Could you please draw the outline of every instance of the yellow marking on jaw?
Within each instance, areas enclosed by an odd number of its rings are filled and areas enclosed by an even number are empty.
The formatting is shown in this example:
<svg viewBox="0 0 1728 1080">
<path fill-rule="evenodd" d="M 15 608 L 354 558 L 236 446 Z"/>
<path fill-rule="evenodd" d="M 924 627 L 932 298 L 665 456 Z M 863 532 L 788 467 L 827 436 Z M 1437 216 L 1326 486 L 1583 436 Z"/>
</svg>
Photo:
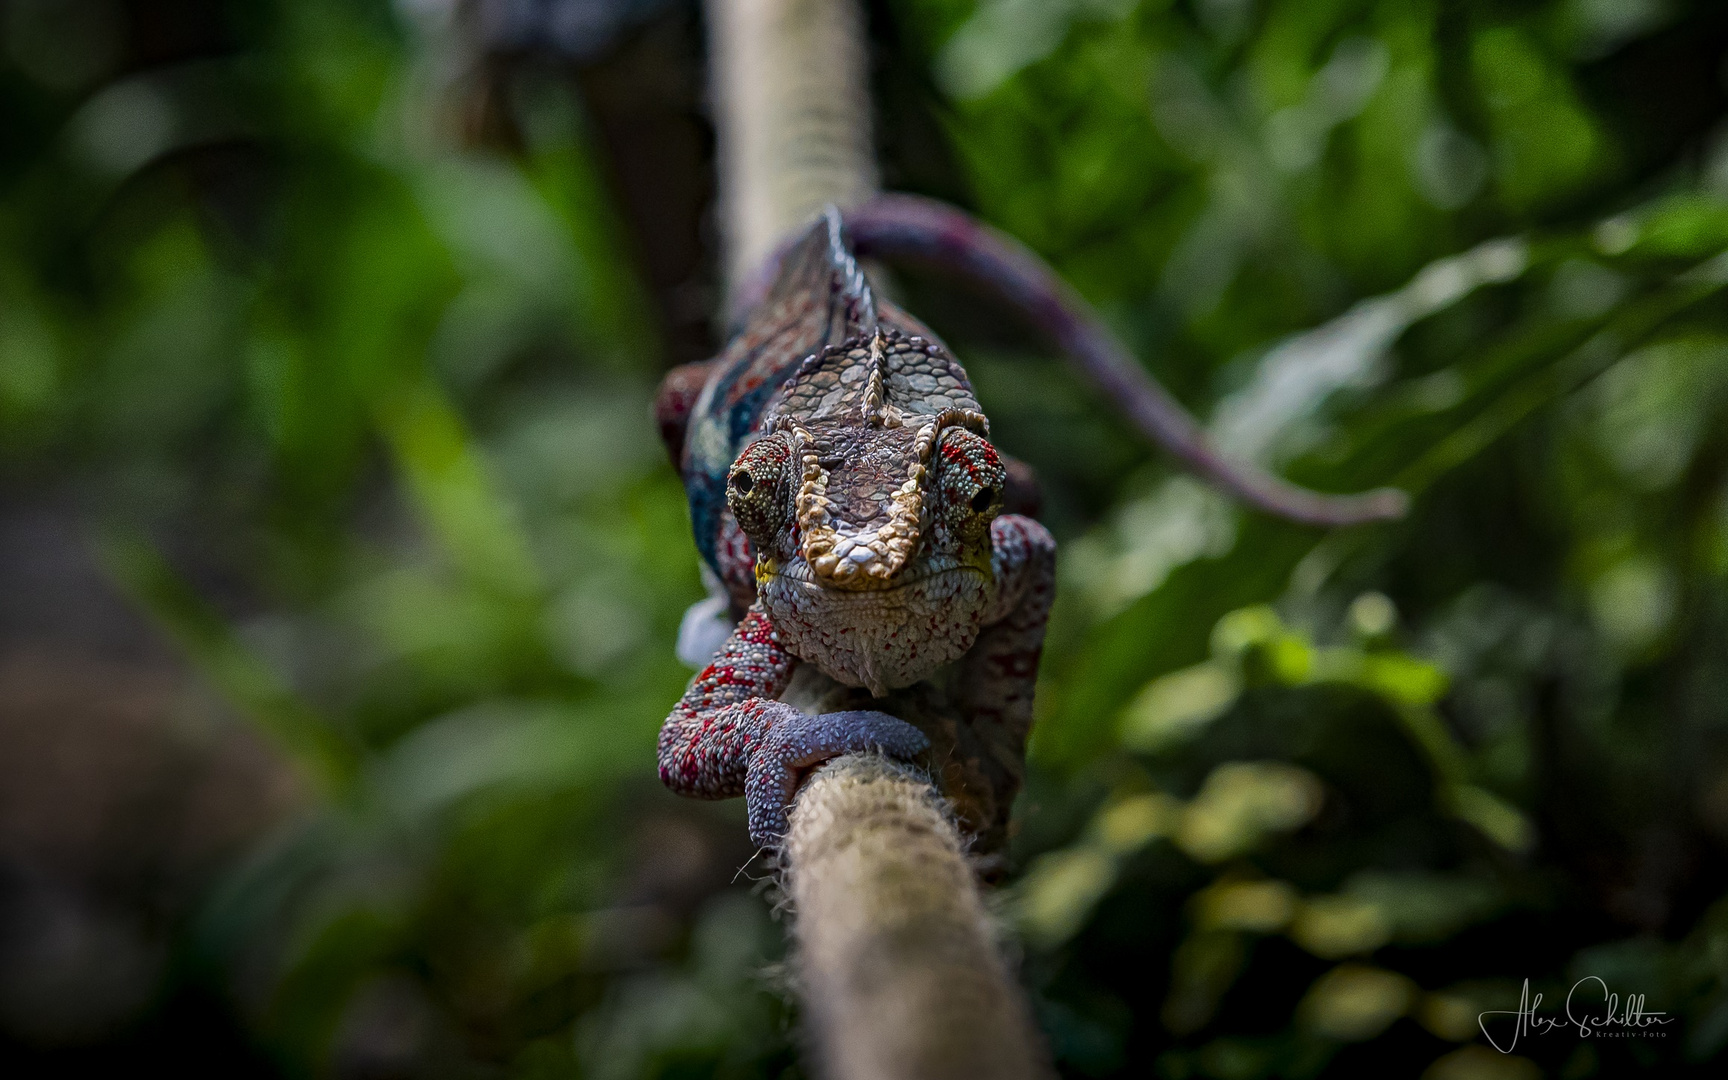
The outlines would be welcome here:
<svg viewBox="0 0 1728 1080">
<path fill-rule="evenodd" d="M 968 554 L 962 561 L 962 565 L 969 566 L 982 572 L 987 576 L 994 577 L 994 563 L 991 551 L 987 546 L 983 546 Z"/>
</svg>

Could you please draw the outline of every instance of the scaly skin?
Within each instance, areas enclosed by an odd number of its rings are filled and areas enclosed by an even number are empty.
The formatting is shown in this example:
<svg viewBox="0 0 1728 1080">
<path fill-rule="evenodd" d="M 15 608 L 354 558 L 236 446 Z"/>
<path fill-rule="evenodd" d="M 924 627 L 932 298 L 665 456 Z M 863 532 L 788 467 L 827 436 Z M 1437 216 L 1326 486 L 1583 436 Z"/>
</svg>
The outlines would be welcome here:
<svg viewBox="0 0 1728 1080">
<path fill-rule="evenodd" d="M 923 731 L 885 712 L 857 708 L 809 716 L 780 701 L 799 663 L 879 698 L 954 666 L 965 720 L 997 754 L 1018 755 L 1030 725 L 1032 692 L 1054 582 L 1054 542 L 1035 520 L 1003 512 L 1009 478 L 963 369 L 928 329 L 875 295 L 843 239 L 838 215 L 831 211 L 787 249 L 775 282 L 740 333 L 717 360 L 673 372 L 664 386 L 656 414 L 686 480 L 699 549 L 743 617 L 713 661 L 694 680 L 662 729 L 658 750 L 662 780 L 678 793 L 713 799 L 745 794 L 752 838 L 770 847 L 786 832 L 786 807 L 807 770 L 841 753 L 873 749 L 910 760 L 930 746 Z"/>
</svg>

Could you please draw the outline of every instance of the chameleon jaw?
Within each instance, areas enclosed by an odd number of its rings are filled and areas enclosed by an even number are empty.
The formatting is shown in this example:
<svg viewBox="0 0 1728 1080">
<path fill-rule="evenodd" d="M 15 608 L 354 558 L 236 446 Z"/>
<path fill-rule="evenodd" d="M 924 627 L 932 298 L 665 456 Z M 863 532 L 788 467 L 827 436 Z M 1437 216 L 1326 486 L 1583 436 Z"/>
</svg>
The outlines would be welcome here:
<svg viewBox="0 0 1728 1080">
<path fill-rule="evenodd" d="M 804 427 L 793 422 L 788 425 L 797 441 L 802 476 L 795 502 L 796 521 L 802 537 L 800 552 L 820 583 L 847 588 L 883 588 L 905 567 L 920 540 L 929 466 L 942 431 L 949 426 L 961 426 L 981 435 L 988 435 L 987 418 L 974 410 L 948 409 L 932 418 L 917 431 L 905 480 L 891 497 L 887 523 L 876 527 L 842 533 L 836 525 L 826 494 L 830 474 L 821 465 L 816 438 Z"/>
<path fill-rule="evenodd" d="M 934 670 L 964 654 L 976 640 L 984 615 L 997 596 L 996 578 L 990 569 L 970 560 L 948 556 L 931 561 L 919 555 L 899 579 L 881 588 L 838 588 L 819 578 L 800 558 L 786 564 L 757 565 L 759 597 L 785 647 L 841 685 L 865 687 L 876 697 L 928 678 Z"/>
</svg>

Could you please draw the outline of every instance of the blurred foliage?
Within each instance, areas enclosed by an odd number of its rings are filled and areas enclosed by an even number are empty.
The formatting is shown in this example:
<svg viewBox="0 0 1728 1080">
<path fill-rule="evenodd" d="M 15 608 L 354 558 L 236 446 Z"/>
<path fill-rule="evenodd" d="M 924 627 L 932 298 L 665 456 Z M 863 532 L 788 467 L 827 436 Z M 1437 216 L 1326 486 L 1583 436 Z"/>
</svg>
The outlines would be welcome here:
<svg viewBox="0 0 1728 1080">
<path fill-rule="evenodd" d="M 1024 938 L 1026 976 L 1060 1065 L 1068 1075 L 1520 1077 L 1713 1074 L 1728 1047 L 1728 106 L 1728 13 L 1702 0 L 892 0 L 875 6 L 887 175 L 961 201 L 1046 254 L 1234 452 L 1331 491 L 1395 483 L 1417 496 L 1409 521 L 1326 535 L 1247 515 L 1157 458 L 1072 377 L 969 297 L 915 276 L 900 285 L 968 362 L 1004 446 L 1041 469 L 1064 556 L 1017 850 L 1023 871 L 1000 898 Z M 185 933 L 186 965 L 228 996 L 251 1035 L 289 1075 L 776 1076 L 796 1071 L 776 925 L 748 879 L 740 807 L 676 802 L 654 782 L 652 737 L 687 675 L 671 657 L 680 612 L 701 593 L 680 490 L 645 417 L 667 334 L 580 79 L 515 44 L 471 84 L 471 41 L 439 2 L 194 3 L 178 23 L 149 4 L 15 0 L 5 5 L 0 191 L 0 471 L 9 485 L 67 492 L 89 511 L 107 569 L 174 637 L 235 710 L 271 733 L 312 783 L 308 803 L 226 878 Z M 1524 979 L 1555 1003 L 1587 975 L 1676 1018 L 1657 1038 L 1525 1037 L 1511 1057 L 1482 1043 L 1476 1014 L 1515 1006 Z M 507 149 L 464 145 L 453 117 L 478 96 L 508 123 Z M 166 45 L 152 20 L 201 29 Z"/>
</svg>

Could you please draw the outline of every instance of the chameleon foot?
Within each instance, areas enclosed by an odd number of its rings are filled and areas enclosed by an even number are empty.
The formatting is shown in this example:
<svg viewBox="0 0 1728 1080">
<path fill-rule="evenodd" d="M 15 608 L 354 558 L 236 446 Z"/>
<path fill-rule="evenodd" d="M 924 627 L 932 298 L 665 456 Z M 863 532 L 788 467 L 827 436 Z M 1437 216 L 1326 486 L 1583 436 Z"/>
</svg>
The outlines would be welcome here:
<svg viewBox="0 0 1728 1080">
<path fill-rule="evenodd" d="M 777 846 L 789 828 L 787 809 L 801 781 L 811 768 L 843 753 L 875 750 L 905 761 L 926 749 L 930 742 L 916 727 L 885 713 L 866 710 L 837 712 L 810 716 L 780 704 L 786 717 L 774 726 L 751 754 L 746 777 L 746 799 L 751 840 L 763 847 Z"/>
</svg>

